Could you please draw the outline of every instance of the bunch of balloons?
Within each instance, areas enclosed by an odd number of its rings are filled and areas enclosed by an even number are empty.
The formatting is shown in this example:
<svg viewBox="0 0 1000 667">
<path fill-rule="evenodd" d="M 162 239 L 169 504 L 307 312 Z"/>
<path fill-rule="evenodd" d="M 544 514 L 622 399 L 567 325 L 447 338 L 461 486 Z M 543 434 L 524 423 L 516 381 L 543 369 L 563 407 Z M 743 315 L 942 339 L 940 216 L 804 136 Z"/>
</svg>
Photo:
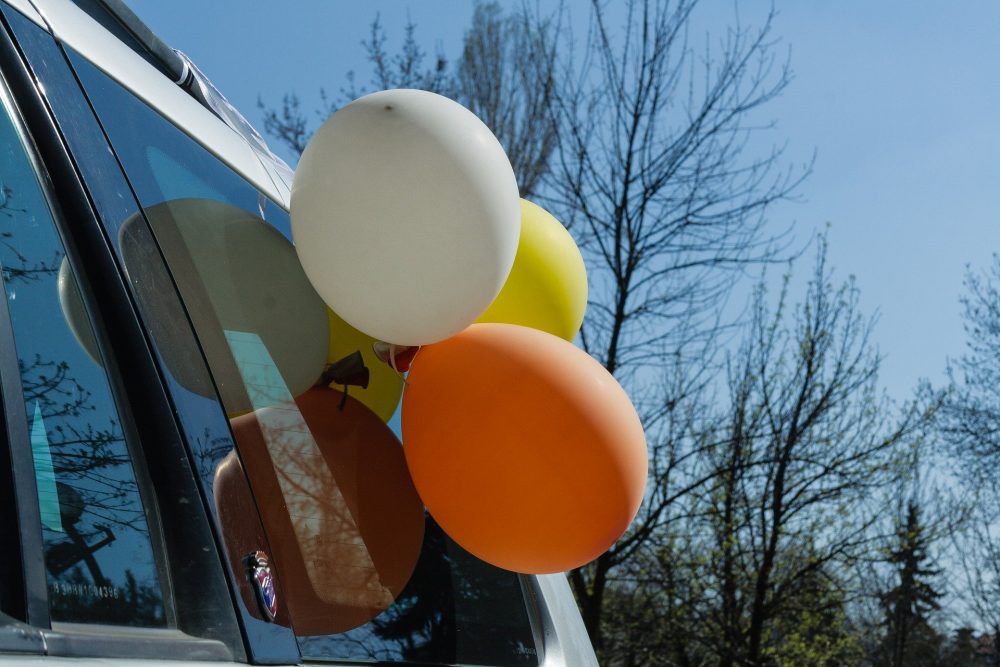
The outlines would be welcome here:
<svg viewBox="0 0 1000 667">
<path fill-rule="evenodd" d="M 493 133 L 471 112 L 449 99 L 421 90 L 391 90 L 364 96 L 338 111 L 315 133 L 296 170 L 291 199 L 292 235 L 305 275 L 331 310 L 331 333 L 343 324 L 365 338 L 404 347 L 422 346 L 411 364 L 402 399 L 403 451 L 415 488 L 430 513 L 455 542 L 485 561 L 516 572 L 544 573 L 568 570 L 596 558 L 624 533 L 642 502 L 647 472 L 647 454 L 642 425 L 625 391 L 599 363 L 571 343 L 581 326 L 587 301 L 586 273 L 581 254 L 566 229 L 541 207 L 520 199 L 511 164 Z M 377 411 L 384 417 L 396 401 L 387 398 Z"/>
</svg>

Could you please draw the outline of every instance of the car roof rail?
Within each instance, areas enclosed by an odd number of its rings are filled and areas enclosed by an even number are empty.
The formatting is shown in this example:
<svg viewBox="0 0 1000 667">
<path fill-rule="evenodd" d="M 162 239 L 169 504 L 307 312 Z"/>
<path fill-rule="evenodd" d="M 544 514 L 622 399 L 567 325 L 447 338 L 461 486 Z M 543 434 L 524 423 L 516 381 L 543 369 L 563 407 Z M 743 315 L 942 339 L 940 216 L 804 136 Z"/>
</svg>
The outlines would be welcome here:
<svg viewBox="0 0 1000 667">
<path fill-rule="evenodd" d="M 147 26 L 123 0 L 71 0 L 81 9 L 114 34 L 126 45 L 169 78 L 241 136 L 262 159 L 266 160 L 290 182 L 292 170 L 284 161 L 273 153 L 262 136 L 251 124 L 224 96 L 188 56 L 165 43 Z"/>
</svg>

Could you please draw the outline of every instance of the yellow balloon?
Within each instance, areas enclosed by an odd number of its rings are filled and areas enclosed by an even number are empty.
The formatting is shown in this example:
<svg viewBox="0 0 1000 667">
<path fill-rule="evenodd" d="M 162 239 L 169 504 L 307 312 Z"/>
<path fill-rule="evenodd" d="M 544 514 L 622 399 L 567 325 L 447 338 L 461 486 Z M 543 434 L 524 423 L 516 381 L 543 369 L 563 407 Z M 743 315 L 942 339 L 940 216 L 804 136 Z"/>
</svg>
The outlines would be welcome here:
<svg viewBox="0 0 1000 667">
<path fill-rule="evenodd" d="M 348 389 L 348 394 L 365 405 L 385 422 L 391 418 L 399 403 L 403 385 L 402 377 L 375 356 L 372 346 L 375 339 L 361 332 L 347 323 L 331 309 L 327 308 L 330 332 L 330 340 L 327 363 L 334 363 L 357 351 L 361 352 L 365 365 L 369 371 L 369 383 L 367 388 L 352 385 Z M 334 384 L 330 385 L 335 388 L 342 389 Z"/>
<path fill-rule="evenodd" d="M 512 270 L 498 296 L 477 321 L 516 324 L 538 329 L 571 341 L 579 331 L 586 310 L 588 290 L 586 271 L 580 251 L 565 227 L 542 207 L 522 199 L 521 204 L 522 217 L 520 238 Z"/>
</svg>

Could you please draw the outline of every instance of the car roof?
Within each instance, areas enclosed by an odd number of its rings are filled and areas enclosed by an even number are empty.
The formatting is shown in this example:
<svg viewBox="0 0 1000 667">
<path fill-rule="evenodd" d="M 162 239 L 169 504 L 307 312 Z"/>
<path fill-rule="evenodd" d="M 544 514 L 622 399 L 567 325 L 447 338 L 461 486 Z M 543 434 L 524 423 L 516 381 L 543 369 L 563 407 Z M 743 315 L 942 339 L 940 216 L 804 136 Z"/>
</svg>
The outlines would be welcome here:
<svg viewBox="0 0 1000 667">
<path fill-rule="evenodd" d="M 149 105 L 282 207 L 288 209 L 291 170 L 270 152 L 257 134 L 258 143 L 233 127 L 183 89 L 147 58 L 137 52 L 71 0 L 6 0 L 14 7 L 65 45 L 77 52 Z"/>
</svg>

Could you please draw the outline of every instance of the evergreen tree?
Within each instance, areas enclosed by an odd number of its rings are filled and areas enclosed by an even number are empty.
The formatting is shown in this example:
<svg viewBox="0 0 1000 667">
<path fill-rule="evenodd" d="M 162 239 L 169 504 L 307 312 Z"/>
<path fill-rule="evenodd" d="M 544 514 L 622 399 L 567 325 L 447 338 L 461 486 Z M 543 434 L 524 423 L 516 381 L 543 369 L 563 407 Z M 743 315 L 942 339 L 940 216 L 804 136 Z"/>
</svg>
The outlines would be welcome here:
<svg viewBox="0 0 1000 667">
<path fill-rule="evenodd" d="M 977 667 L 982 664 L 978 657 L 978 640 L 974 629 L 970 627 L 960 627 L 954 631 L 953 635 L 946 648 L 944 655 L 944 663 L 950 667 Z"/>
<path fill-rule="evenodd" d="M 929 618 L 932 613 L 940 609 L 939 600 L 943 595 L 935 588 L 934 580 L 940 573 L 940 569 L 933 566 L 928 550 L 929 538 L 921 521 L 919 504 L 912 500 L 907 503 L 905 519 L 897 534 L 897 544 L 888 559 L 896 570 L 897 584 L 880 597 L 885 614 L 886 633 L 883 642 L 881 663 L 890 667 L 910 667 L 941 664 L 938 658 L 943 638 L 930 626 Z"/>
</svg>

